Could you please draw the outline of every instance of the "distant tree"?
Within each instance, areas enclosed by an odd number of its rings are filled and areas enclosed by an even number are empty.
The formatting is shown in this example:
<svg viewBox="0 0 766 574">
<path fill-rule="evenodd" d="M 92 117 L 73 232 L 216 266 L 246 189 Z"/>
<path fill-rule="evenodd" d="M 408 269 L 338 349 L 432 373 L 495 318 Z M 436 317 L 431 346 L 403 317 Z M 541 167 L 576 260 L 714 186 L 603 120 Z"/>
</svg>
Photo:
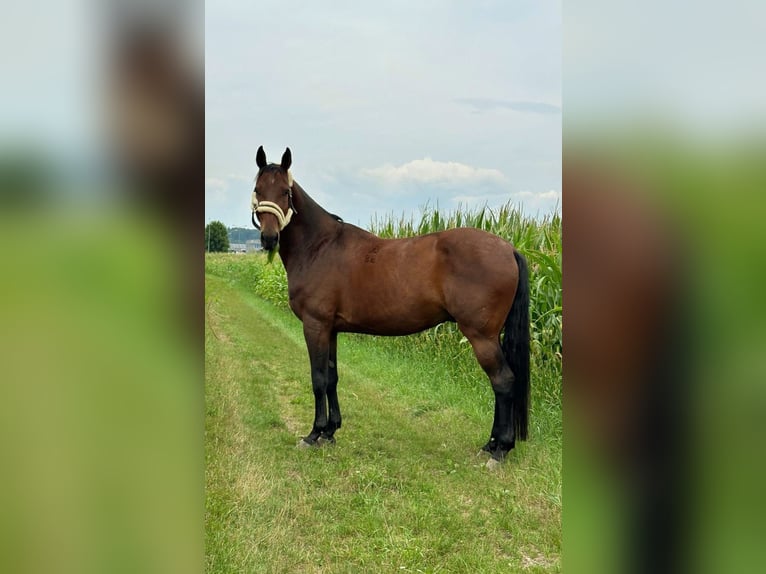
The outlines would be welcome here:
<svg viewBox="0 0 766 574">
<path fill-rule="evenodd" d="M 221 221 L 214 221 L 205 226 L 205 250 L 208 252 L 228 252 L 229 248 L 229 241 L 227 228 Z"/>
</svg>

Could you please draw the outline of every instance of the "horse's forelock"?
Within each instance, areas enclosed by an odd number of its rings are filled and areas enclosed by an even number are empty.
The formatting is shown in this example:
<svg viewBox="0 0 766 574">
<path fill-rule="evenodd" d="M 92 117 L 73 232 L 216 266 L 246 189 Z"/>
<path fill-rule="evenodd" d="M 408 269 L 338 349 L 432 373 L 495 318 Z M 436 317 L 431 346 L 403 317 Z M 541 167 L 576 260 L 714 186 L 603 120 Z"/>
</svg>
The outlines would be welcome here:
<svg viewBox="0 0 766 574">
<path fill-rule="evenodd" d="M 260 177 L 263 173 L 268 172 L 284 171 L 279 164 L 272 163 L 265 166 L 259 170 L 256 176 L 256 182 Z M 292 188 L 293 186 L 293 177 L 291 172 L 288 168 L 287 172 L 288 186 Z"/>
</svg>

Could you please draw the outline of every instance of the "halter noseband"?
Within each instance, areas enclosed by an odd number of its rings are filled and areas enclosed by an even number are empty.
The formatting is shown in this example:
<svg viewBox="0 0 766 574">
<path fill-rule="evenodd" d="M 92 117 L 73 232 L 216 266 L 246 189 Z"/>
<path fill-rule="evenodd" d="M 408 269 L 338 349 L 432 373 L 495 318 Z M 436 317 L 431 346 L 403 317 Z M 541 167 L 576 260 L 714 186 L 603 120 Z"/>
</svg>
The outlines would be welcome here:
<svg viewBox="0 0 766 574">
<path fill-rule="evenodd" d="M 288 194 L 288 208 L 287 213 L 283 212 L 280 206 L 274 202 L 268 201 L 258 201 L 256 195 L 255 191 L 252 192 L 251 201 L 252 212 L 251 217 L 253 225 L 259 230 L 261 229 L 256 217 L 256 213 L 270 213 L 276 216 L 279 224 L 279 230 L 282 231 L 289 223 L 293 215 L 298 213 L 294 207 L 292 199 L 292 193 L 293 179 L 289 169 L 287 173 L 289 187 Z"/>
</svg>

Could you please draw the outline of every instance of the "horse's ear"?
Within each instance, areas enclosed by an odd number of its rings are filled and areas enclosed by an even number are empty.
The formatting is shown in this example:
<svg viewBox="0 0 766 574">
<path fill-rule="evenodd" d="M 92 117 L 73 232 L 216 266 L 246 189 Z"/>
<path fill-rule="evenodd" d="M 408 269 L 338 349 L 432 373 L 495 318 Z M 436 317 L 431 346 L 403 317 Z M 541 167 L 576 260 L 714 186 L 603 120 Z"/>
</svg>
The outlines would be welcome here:
<svg viewBox="0 0 766 574">
<path fill-rule="evenodd" d="M 281 162 L 281 168 L 286 171 L 289 170 L 292 161 L 291 156 L 291 152 L 288 146 L 285 151 L 282 157 Z"/>
<path fill-rule="evenodd" d="M 264 168 L 267 164 L 266 155 L 263 146 L 259 146 L 256 156 L 256 163 L 259 169 Z"/>
</svg>

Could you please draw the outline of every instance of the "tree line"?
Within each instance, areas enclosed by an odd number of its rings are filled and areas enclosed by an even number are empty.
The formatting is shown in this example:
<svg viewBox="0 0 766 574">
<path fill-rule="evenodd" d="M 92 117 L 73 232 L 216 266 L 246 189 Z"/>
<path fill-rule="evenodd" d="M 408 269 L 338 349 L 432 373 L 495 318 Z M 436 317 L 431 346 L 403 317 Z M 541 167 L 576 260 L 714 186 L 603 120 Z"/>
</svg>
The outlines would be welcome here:
<svg viewBox="0 0 766 574">
<path fill-rule="evenodd" d="M 221 222 L 216 220 L 211 222 L 205 226 L 205 252 L 228 252 L 232 243 L 245 243 L 250 240 L 260 239 L 260 233 L 258 230 L 238 227 L 228 228 Z"/>
</svg>

